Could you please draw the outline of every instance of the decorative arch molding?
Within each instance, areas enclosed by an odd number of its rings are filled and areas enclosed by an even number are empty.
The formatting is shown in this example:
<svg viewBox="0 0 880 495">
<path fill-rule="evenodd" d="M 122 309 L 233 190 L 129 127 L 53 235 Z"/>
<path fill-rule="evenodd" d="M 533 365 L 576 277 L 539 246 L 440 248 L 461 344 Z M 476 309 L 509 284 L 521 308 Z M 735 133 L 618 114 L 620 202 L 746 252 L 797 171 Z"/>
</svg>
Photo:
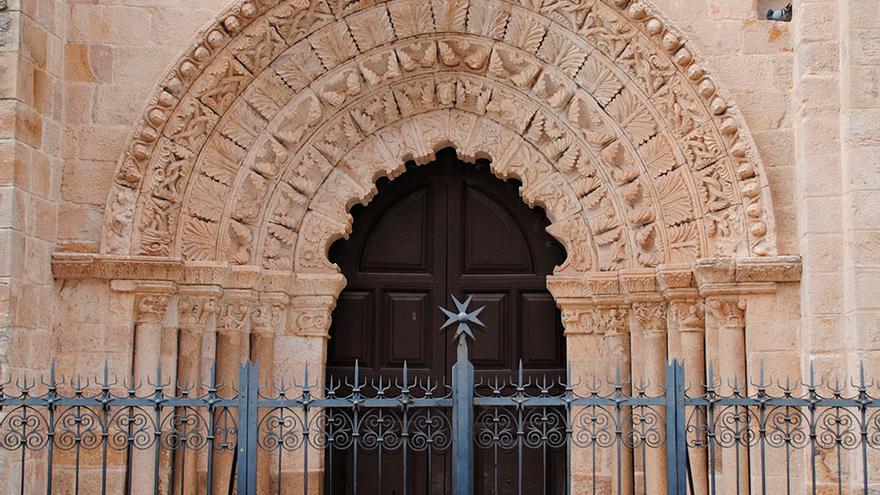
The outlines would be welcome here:
<svg viewBox="0 0 880 495">
<path fill-rule="evenodd" d="M 504 2 L 488 0 L 382 1 L 265 0 L 241 2 L 218 18 L 164 78 L 121 158 L 107 207 L 101 254 L 155 257 L 311 273 L 336 273 L 325 257 L 331 242 L 349 231 L 348 208 L 371 197 L 377 177 L 396 175 L 406 160 L 427 161 L 438 148 L 454 145 L 465 158 L 491 158 L 496 175 L 522 180 L 525 201 L 545 207 L 553 224 L 549 231 L 567 246 L 570 257 L 558 271 L 578 273 L 646 268 L 672 263 L 694 264 L 699 258 L 738 258 L 776 255 L 775 227 L 766 175 L 749 133 L 734 104 L 697 60 L 696 49 L 646 2 L 577 0 Z"/>
</svg>

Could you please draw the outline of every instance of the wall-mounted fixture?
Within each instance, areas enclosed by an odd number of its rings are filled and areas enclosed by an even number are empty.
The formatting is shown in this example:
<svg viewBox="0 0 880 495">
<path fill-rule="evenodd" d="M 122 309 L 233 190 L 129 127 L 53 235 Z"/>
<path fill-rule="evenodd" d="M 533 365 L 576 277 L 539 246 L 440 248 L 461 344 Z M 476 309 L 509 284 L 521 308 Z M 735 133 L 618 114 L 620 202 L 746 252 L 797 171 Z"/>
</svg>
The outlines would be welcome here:
<svg viewBox="0 0 880 495">
<path fill-rule="evenodd" d="M 792 14 L 793 10 L 792 3 L 789 3 L 787 6 L 781 9 L 772 9 L 768 10 L 767 15 L 767 20 L 776 21 L 786 22 L 790 22 L 792 18 Z"/>
</svg>

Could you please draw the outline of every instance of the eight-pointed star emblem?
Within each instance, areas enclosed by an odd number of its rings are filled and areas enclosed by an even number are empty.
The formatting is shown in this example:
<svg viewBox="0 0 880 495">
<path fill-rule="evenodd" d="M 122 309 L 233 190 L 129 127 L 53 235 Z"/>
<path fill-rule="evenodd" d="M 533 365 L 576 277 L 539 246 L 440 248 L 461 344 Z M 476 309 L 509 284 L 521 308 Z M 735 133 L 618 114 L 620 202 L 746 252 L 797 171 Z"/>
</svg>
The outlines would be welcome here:
<svg viewBox="0 0 880 495">
<path fill-rule="evenodd" d="M 459 301 L 453 294 L 452 298 L 458 312 L 454 312 L 442 307 L 439 308 L 448 318 L 441 328 L 441 330 L 445 329 L 453 324 L 458 323 L 457 329 L 453 338 L 457 339 L 464 334 L 472 339 L 476 339 L 470 328 L 468 323 L 474 323 L 482 327 L 486 326 L 479 320 L 478 315 L 485 309 L 485 305 L 471 312 L 467 312 L 473 296 L 469 296 L 464 302 Z"/>
</svg>

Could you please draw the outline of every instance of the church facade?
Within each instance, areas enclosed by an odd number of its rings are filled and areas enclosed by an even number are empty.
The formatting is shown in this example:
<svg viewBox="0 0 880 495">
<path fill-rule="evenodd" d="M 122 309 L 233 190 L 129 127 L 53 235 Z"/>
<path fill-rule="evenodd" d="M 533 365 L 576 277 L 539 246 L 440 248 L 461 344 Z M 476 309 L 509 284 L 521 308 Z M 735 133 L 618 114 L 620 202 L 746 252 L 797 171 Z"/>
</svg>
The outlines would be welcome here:
<svg viewBox="0 0 880 495">
<path fill-rule="evenodd" d="M 759 377 L 880 377 L 880 119 L 880 6 L 871 0 L 795 0 L 791 23 L 763 20 L 774 2 L 637 0 L 194 0 L 129 1 L 9 0 L 0 3 L 0 356 L 3 379 L 32 374 L 94 375 L 103 362 L 112 373 L 146 383 L 160 366 L 176 383 L 219 383 L 220 393 L 234 393 L 242 360 L 257 362 L 264 382 L 301 375 L 307 366 L 322 384 L 331 375 L 399 373 L 406 361 L 416 375 L 444 376 L 454 360 L 438 307 L 473 293 L 489 329 L 470 346 L 477 374 L 528 369 L 606 378 L 615 367 L 626 383 L 651 383 L 661 391 L 668 360 L 684 362 L 689 394 L 704 394 L 713 374 L 741 381 L 747 395 Z M 194 473 L 191 483 L 170 481 L 182 494 L 211 485 L 204 459 L 175 464 Z M 861 465 L 822 457 L 821 481 L 834 486 Z M 265 479 L 323 480 L 324 462 L 306 460 L 310 474 L 280 466 Z M 596 474 L 572 456 L 566 479 L 596 482 Z M 21 484 L 44 486 L 46 474 L 34 470 Z M 112 472 L 111 483 L 131 483 L 124 467 Z M 696 478 L 705 480 L 708 460 L 697 457 Z M 621 494 L 634 488 L 617 479 L 608 489 Z M 0 465 L 15 480 L 16 459 Z"/>
</svg>

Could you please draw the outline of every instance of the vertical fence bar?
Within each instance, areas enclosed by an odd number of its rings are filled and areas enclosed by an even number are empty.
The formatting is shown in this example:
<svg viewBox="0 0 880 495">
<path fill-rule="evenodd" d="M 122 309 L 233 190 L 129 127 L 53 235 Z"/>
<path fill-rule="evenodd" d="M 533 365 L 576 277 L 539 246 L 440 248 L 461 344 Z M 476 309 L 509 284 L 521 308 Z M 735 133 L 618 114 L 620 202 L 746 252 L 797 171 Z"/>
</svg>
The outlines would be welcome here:
<svg viewBox="0 0 880 495">
<path fill-rule="evenodd" d="M 47 470 L 47 495 L 51 495 L 53 488 L 53 472 L 55 432 L 54 426 L 55 422 L 55 408 L 57 397 L 56 366 L 53 358 L 50 369 L 50 378 L 47 397 L 48 421 L 47 430 L 48 439 L 47 443 L 48 447 L 47 460 L 48 465 Z"/>
<path fill-rule="evenodd" d="M 667 365 L 665 390 L 666 402 L 667 432 L 667 465 L 668 495 L 687 495 L 686 453 L 687 448 L 684 379 L 684 367 L 675 359 Z"/>
<path fill-rule="evenodd" d="M 248 363 L 240 365 L 239 374 L 238 412 L 237 485 L 237 495 L 256 495 L 256 453 L 257 419 L 256 402 L 259 383 L 256 364 Z"/>
<path fill-rule="evenodd" d="M 457 361 L 452 370 L 453 391 L 452 396 L 453 404 L 452 408 L 453 420 L 453 458 L 452 463 L 453 495 L 471 495 L 473 491 L 473 458 L 474 454 L 473 439 L 473 397 L 474 369 L 468 358 L 468 349 L 465 336 L 461 336 L 458 341 L 457 350 Z"/>
</svg>

